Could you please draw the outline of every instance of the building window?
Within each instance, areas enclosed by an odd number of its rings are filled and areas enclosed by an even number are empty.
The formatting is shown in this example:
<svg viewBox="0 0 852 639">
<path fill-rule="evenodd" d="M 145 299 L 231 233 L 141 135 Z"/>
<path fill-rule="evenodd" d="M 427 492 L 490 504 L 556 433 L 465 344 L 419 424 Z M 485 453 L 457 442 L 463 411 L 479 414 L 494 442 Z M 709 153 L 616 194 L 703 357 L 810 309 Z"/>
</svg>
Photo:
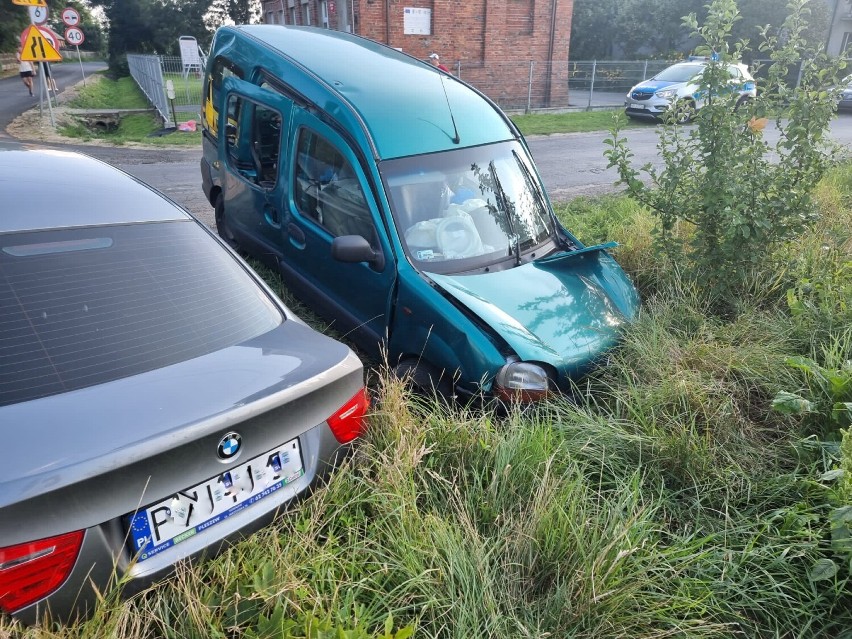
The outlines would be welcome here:
<svg viewBox="0 0 852 639">
<path fill-rule="evenodd" d="M 284 12 L 283 9 L 279 9 L 278 12 L 278 19 L 277 23 L 282 25 L 285 24 L 284 16 Z"/>
<path fill-rule="evenodd" d="M 842 55 L 845 51 L 848 55 L 852 55 L 852 53 L 847 52 L 849 48 L 852 44 L 852 32 L 845 32 L 843 38 L 842 43 L 840 48 L 840 52 Z"/>
<path fill-rule="evenodd" d="M 290 24 L 294 25 L 298 25 L 297 18 L 296 8 L 292 7 L 289 9 L 290 17 Z"/>
<path fill-rule="evenodd" d="M 312 26 L 313 24 L 312 8 L 308 1 L 304 0 L 302 3 L 302 14 L 305 25 Z"/>
<path fill-rule="evenodd" d="M 270 12 L 267 13 L 265 22 L 268 24 L 273 24 L 275 23 L 274 18 L 274 13 L 270 11 Z"/>
</svg>

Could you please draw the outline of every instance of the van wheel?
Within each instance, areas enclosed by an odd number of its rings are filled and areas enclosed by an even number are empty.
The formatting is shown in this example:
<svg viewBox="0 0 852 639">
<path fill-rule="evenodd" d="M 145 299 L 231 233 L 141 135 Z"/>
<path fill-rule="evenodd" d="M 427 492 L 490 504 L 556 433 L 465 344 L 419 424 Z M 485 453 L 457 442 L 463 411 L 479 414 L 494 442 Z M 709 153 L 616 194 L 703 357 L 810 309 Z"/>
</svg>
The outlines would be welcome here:
<svg viewBox="0 0 852 639">
<path fill-rule="evenodd" d="M 429 396 L 436 396 L 449 400 L 452 396 L 452 385 L 445 371 L 440 371 L 430 364 L 422 360 L 407 359 L 398 363 L 393 370 L 394 376 L 407 385 L 414 391 Z"/>
<path fill-rule="evenodd" d="M 687 124 L 695 117 L 696 113 L 695 103 L 691 100 L 685 99 L 677 102 L 673 108 L 673 117 L 675 122 L 682 125 Z"/>
<path fill-rule="evenodd" d="M 232 230 L 225 217 L 224 202 L 223 196 L 220 192 L 217 196 L 214 209 L 215 215 L 215 221 L 217 232 L 222 239 L 234 250 L 239 251 L 240 247 Z"/>
</svg>

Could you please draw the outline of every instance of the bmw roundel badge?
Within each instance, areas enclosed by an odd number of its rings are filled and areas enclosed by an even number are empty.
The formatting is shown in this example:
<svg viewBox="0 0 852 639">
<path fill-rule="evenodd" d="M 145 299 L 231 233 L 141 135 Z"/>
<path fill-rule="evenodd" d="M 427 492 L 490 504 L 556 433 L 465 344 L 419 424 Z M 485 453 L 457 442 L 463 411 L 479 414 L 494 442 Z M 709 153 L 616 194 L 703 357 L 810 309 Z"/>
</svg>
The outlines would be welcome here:
<svg viewBox="0 0 852 639">
<path fill-rule="evenodd" d="M 219 442 L 217 449 L 217 454 L 220 459 L 225 460 L 231 460 L 238 454 L 241 449 L 241 436 L 235 432 L 229 432 Z"/>
</svg>

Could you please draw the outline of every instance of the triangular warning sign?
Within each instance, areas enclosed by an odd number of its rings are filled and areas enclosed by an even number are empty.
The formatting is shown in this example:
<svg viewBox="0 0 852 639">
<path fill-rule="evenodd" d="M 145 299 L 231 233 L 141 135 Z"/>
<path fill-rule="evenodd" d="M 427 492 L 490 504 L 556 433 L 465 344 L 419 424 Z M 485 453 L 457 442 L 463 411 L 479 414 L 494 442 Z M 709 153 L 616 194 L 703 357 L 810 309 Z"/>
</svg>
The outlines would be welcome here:
<svg viewBox="0 0 852 639">
<path fill-rule="evenodd" d="M 40 30 L 35 25 L 31 25 L 25 32 L 23 36 L 23 48 L 21 54 L 21 60 L 39 62 L 45 61 L 50 62 L 58 62 L 62 60 L 62 57 L 46 34 Z"/>
</svg>

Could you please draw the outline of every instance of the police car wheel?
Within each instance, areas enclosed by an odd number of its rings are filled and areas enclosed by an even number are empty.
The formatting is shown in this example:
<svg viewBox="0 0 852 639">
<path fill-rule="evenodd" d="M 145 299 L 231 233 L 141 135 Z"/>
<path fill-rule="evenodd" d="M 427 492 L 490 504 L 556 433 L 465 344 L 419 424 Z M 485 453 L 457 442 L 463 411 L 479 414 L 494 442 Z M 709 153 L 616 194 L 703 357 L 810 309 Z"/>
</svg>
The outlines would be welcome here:
<svg viewBox="0 0 852 639">
<path fill-rule="evenodd" d="M 695 116 L 696 111 L 694 102 L 690 100 L 680 100 L 674 107 L 674 119 L 677 124 L 688 124 Z"/>
<path fill-rule="evenodd" d="M 735 111 L 744 106 L 747 106 L 752 100 L 751 96 L 741 96 L 735 106 Z"/>
</svg>

